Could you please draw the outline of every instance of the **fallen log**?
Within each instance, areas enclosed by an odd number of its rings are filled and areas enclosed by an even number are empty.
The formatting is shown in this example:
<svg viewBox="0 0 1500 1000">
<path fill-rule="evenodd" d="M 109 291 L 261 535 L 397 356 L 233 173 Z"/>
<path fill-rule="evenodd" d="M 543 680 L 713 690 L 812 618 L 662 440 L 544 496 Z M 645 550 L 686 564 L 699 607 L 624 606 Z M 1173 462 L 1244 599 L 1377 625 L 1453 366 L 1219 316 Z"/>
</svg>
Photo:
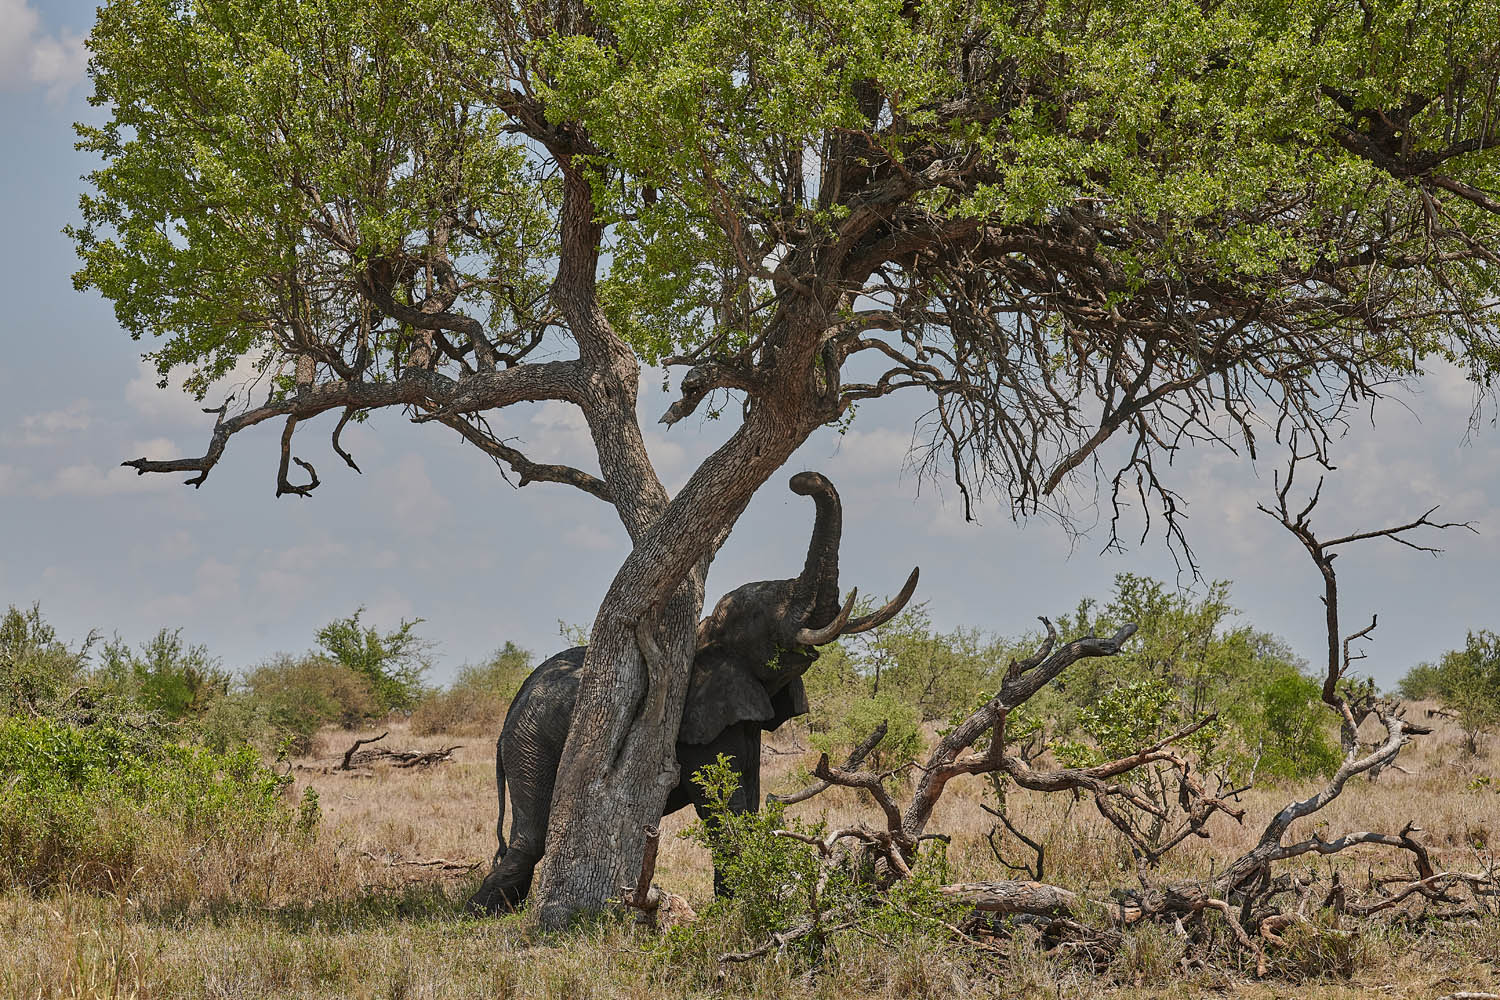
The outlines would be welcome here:
<svg viewBox="0 0 1500 1000">
<path fill-rule="evenodd" d="M 367 749 L 360 748 L 387 738 L 388 731 L 377 737 L 366 739 L 356 739 L 344 754 L 341 763 L 335 770 L 350 771 L 357 766 L 366 766 L 382 760 L 398 768 L 428 767 L 452 759 L 452 753 L 464 745 L 453 745 L 429 751 L 405 750 L 394 750 L 382 747 Z"/>
<path fill-rule="evenodd" d="M 1001 880 L 982 882 L 958 883 L 941 886 L 939 891 L 945 896 L 963 901 L 984 912 L 1002 915 L 1027 914 L 1038 916 L 1063 916 L 1071 914 L 1079 899 L 1076 893 L 1047 883 L 1025 880 Z"/>
</svg>

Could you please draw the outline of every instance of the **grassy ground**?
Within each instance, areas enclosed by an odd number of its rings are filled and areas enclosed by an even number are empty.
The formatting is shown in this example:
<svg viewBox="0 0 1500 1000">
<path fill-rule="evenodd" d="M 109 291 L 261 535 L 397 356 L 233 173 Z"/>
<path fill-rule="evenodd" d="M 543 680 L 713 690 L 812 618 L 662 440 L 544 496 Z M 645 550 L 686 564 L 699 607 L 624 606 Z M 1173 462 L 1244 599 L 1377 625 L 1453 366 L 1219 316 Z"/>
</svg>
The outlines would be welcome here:
<svg viewBox="0 0 1500 1000">
<path fill-rule="evenodd" d="M 421 772 L 378 767 L 353 774 L 331 770 L 353 733 L 325 733 L 323 753 L 295 762 L 296 794 L 315 788 L 324 815 L 316 838 L 288 836 L 267 844 L 170 845 L 173 878 L 142 875 L 108 895 L 61 892 L 0 894 L 0 995 L 8 997 L 700 997 L 1073 997 L 1436 997 L 1463 990 L 1500 992 L 1500 921 L 1420 929 L 1373 923 L 1351 939 L 1345 955 L 1320 955 L 1315 944 L 1285 949 L 1274 978 L 1260 983 L 1242 969 L 1180 970 L 1180 947 L 1170 931 L 1149 928 L 1135 935 L 1107 969 L 1045 956 L 1019 935 L 1004 960 L 946 946 L 938 938 L 840 937 L 817 975 L 775 960 L 721 967 L 717 954 L 748 943 L 722 920 L 706 919 L 696 931 L 664 943 L 613 920 L 558 939 L 537 936 L 519 919 L 473 920 L 459 906 L 493 852 L 493 746 L 471 738 L 449 762 Z M 1477 869 L 1500 834 L 1500 797 L 1486 778 L 1500 775 L 1500 753 L 1463 760 L 1454 731 L 1443 729 L 1402 753 L 1400 771 L 1357 783 L 1297 833 L 1394 830 L 1414 818 L 1440 866 Z M 1048 881 L 1098 890 L 1134 882 L 1118 840 L 1088 804 L 1057 796 L 1017 795 L 1010 805 L 1022 828 L 1048 844 Z M 1211 840 L 1186 843 L 1164 867 L 1163 878 L 1202 875 L 1248 848 L 1269 816 L 1299 790 L 1282 787 L 1248 792 L 1244 824 L 1216 817 Z M 954 785 L 933 826 L 955 836 L 950 857 L 959 878 L 1006 877 L 982 836 L 990 829 L 978 782 Z M 707 853 L 676 835 L 692 818 L 684 812 L 666 820 L 657 880 L 704 907 L 712 895 Z M 791 791 L 808 759 L 796 734 L 778 734 L 767 757 L 769 791 Z M 1338 857 L 1346 884 L 1355 887 L 1406 862 L 1378 850 Z M 871 814 L 855 795 L 836 790 L 798 808 L 838 823 Z M 460 741 L 440 734 L 418 738 L 395 723 L 385 744 L 426 749 Z M 1330 859 L 1291 866 L 1306 876 L 1328 877 Z"/>
</svg>

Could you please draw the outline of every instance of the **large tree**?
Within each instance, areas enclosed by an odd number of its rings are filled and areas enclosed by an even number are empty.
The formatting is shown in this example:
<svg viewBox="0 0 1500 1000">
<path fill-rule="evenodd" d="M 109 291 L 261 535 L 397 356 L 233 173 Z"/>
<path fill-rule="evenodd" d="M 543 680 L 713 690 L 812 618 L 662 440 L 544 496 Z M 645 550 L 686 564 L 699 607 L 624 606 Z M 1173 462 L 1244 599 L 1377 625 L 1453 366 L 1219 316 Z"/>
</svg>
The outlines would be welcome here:
<svg viewBox="0 0 1500 1000">
<path fill-rule="evenodd" d="M 100 289 L 164 375 L 185 365 L 200 396 L 244 358 L 265 375 L 253 397 L 220 408 L 202 456 L 127 461 L 141 473 L 186 472 L 201 486 L 235 435 L 270 420 L 282 426 L 278 493 L 309 494 L 318 477 L 291 449 L 299 423 L 334 410 L 333 449 L 346 422 L 386 406 L 452 429 L 527 483 L 570 485 L 612 505 L 633 544 L 598 609 L 536 889 L 544 924 L 599 906 L 629 880 L 673 776 L 673 745 L 710 561 L 754 493 L 817 428 L 880 396 L 925 393 L 928 468 L 955 477 L 967 505 L 984 489 L 1008 497 L 1016 514 L 1066 509 L 1069 483 L 1100 481 L 1113 496 L 1138 492 L 1172 523 L 1179 504 L 1160 460 L 1193 441 L 1241 448 L 1294 435 L 1321 448 L 1349 408 L 1416 374 L 1426 357 L 1456 357 L 1483 381 L 1494 366 L 1500 159 L 1494 152 L 1500 13 L 1491 0 L 1183 0 L 1159 5 L 1113 0 L 107 0 L 89 41 L 95 96 L 109 122 L 80 128 L 83 146 L 104 158 L 82 203 L 77 284 Z M 673 497 L 655 474 L 635 411 L 643 363 L 678 373 L 668 425 L 706 404 L 739 424 Z M 598 469 L 578 469 L 522 453 L 488 422 L 503 407 L 546 399 L 578 407 L 596 444 Z"/>
</svg>

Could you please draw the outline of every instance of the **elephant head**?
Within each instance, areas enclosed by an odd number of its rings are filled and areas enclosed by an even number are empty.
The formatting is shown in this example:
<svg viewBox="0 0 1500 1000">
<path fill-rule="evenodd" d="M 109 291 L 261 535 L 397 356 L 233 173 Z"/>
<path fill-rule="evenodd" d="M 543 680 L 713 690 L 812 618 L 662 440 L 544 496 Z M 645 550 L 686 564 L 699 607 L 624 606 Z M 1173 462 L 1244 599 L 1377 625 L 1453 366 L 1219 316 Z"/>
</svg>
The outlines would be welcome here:
<svg viewBox="0 0 1500 1000">
<path fill-rule="evenodd" d="M 867 631 L 893 618 L 909 601 L 919 578 L 915 568 L 898 595 L 875 613 L 851 619 L 857 590 L 840 604 L 838 562 L 843 513 L 837 492 L 828 478 L 811 471 L 792 476 L 790 489 L 815 501 L 816 517 L 802 574 L 793 579 L 749 583 L 725 595 L 699 626 L 692 676 L 678 741 L 693 744 L 709 743 L 731 725 L 753 720 L 769 731 L 809 709 L 801 677 L 818 657 L 817 647 L 841 636 Z"/>
</svg>

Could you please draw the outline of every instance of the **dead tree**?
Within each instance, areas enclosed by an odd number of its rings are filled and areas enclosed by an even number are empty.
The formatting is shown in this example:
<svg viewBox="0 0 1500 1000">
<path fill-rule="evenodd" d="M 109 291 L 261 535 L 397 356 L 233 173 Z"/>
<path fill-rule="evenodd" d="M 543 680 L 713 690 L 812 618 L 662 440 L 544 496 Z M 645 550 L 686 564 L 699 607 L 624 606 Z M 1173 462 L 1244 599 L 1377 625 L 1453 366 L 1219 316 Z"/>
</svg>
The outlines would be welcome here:
<svg viewBox="0 0 1500 1000">
<path fill-rule="evenodd" d="M 1294 512 L 1288 501 L 1300 456 L 1294 452 L 1284 483 L 1278 480 L 1275 509 L 1263 507 L 1301 541 L 1323 577 L 1328 652 L 1321 697 L 1338 719 L 1345 759 L 1332 777 L 1312 795 L 1291 801 L 1270 818 L 1253 847 L 1209 879 L 1154 886 L 1138 871 L 1139 886 L 1098 899 L 1042 881 L 1044 846 L 1020 834 L 1000 810 L 995 815 L 1036 853 L 1036 867 L 1007 865 L 1030 878 L 948 884 L 940 894 L 972 906 L 976 917 L 950 927 L 954 934 L 980 945 L 971 932 L 998 916 L 1043 920 L 1047 933 L 1096 950 L 1118 945 L 1120 929 L 1146 920 L 1168 920 L 1195 945 L 1214 939 L 1203 918 L 1217 912 L 1233 943 L 1262 976 L 1271 968 L 1268 949 L 1283 944 L 1282 931 L 1295 924 L 1312 926 L 1309 910 L 1323 907 L 1354 918 L 1405 913 L 1440 919 L 1459 919 L 1491 913 L 1500 890 L 1495 865 L 1478 872 L 1438 869 L 1411 821 L 1397 832 L 1353 831 L 1329 838 L 1318 834 L 1288 842 L 1293 824 L 1324 809 L 1342 793 L 1351 779 L 1390 765 L 1411 736 L 1431 731 L 1402 717 L 1399 705 L 1375 696 L 1373 685 L 1349 677 L 1350 666 L 1362 657 L 1355 644 L 1371 634 L 1376 622 L 1346 636 L 1341 632 L 1335 557 L 1340 546 L 1383 537 L 1425 553 L 1439 550 L 1406 537 L 1419 529 L 1473 528 L 1471 524 L 1432 521 L 1436 508 L 1405 524 L 1320 540 L 1309 521 L 1321 493 L 1321 479 L 1305 505 Z M 859 824 L 819 837 L 784 830 L 777 833 L 814 845 L 830 870 L 858 855 L 872 860 L 884 887 L 913 875 L 919 842 L 937 836 L 926 831 L 934 809 L 952 778 L 968 774 L 999 775 L 1031 791 L 1089 793 L 1099 811 L 1137 848 L 1137 857 L 1149 862 L 1154 857 L 1126 820 L 1131 812 L 1169 819 L 1160 805 L 1144 797 L 1128 778 L 1133 770 L 1163 764 L 1176 772 L 1180 787 L 1175 830 L 1155 856 L 1195 834 L 1206 837 L 1209 819 L 1220 812 L 1242 821 L 1245 812 L 1230 803 L 1223 784 L 1212 794 L 1178 745 L 1212 718 L 1201 718 L 1169 736 L 1125 756 L 1090 767 L 1043 769 L 1034 765 L 1036 755 L 1007 752 L 1007 717 L 1079 658 L 1116 654 L 1135 630 L 1130 624 L 1108 639 L 1086 637 L 1056 648 L 1056 632 L 1046 620 L 1048 636 L 1033 656 L 1010 665 L 999 694 L 948 732 L 917 771 L 922 776 L 903 807 L 886 783 L 892 773 L 833 767 L 823 754 L 813 772 L 824 784 L 863 789 L 885 817 L 882 829 Z M 1375 880 L 1363 898 L 1352 898 L 1336 873 L 1319 903 L 1311 881 L 1275 872 L 1276 863 L 1305 855 L 1333 855 L 1358 846 L 1386 847 L 1410 855 L 1412 873 Z M 860 923 L 858 907 L 847 906 L 780 934 L 767 946 L 724 958 L 738 961 L 783 948 L 803 934 Z M 1371 715 L 1379 720 L 1386 733 L 1374 746 L 1361 746 L 1358 725 Z M 1083 914 L 1105 914 L 1109 927 L 1089 926 Z"/>
</svg>

